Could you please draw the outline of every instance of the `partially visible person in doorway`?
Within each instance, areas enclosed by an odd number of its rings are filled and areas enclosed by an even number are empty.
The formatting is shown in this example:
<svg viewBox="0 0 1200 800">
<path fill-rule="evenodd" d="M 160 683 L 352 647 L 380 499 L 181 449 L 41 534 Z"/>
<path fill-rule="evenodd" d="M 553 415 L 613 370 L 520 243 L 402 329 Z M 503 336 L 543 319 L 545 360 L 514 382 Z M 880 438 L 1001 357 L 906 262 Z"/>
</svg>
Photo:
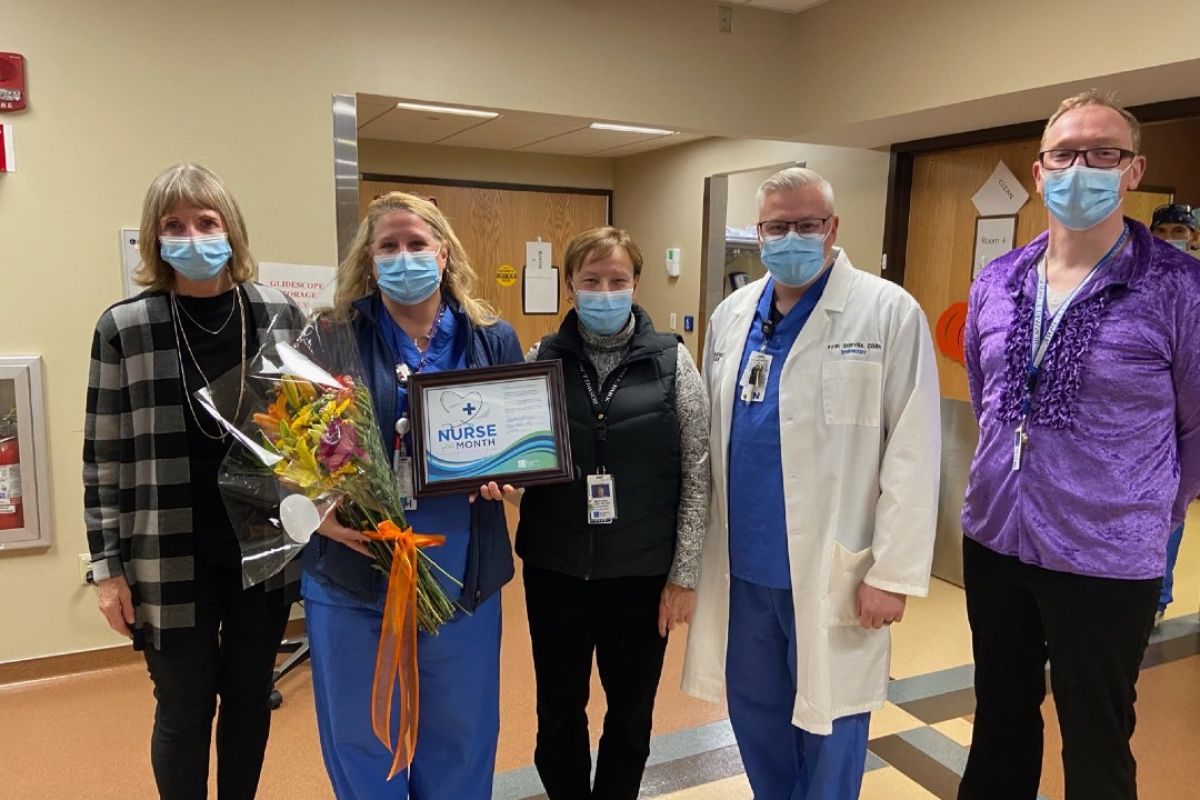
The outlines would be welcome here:
<svg viewBox="0 0 1200 800">
<path fill-rule="evenodd" d="M 302 588 L 312 652 L 313 682 L 319 737 L 328 773 L 337 799 L 482 800 L 491 796 L 499 726 L 500 590 L 513 576 L 514 566 L 504 509 L 498 502 L 462 494 L 418 500 L 405 516 L 411 528 L 445 535 L 445 544 L 425 551 L 447 579 L 442 588 L 463 609 L 434 636 L 421 631 L 417 641 L 420 720 L 416 749 L 410 767 L 388 781 L 393 756 L 372 732 L 372 683 L 389 577 L 374 567 L 363 533 L 343 526 L 330 514 L 304 550 Z M 471 292 L 476 278 L 467 255 L 448 220 L 434 204 L 415 195 L 393 192 L 372 200 L 338 272 L 333 317 L 350 321 L 388 456 L 400 475 L 413 448 L 409 409 L 409 375 L 522 362 L 521 346 L 513 329 Z M 491 484 L 498 499 L 504 492 Z"/>
<path fill-rule="evenodd" d="M 1156 238 L 1163 240 L 1180 250 L 1194 255 L 1200 248 L 1200 222 L 1190 205 L 1176 203 L 1159 207 L 1153 214 L 1151 231 Z M 1173 602 L 1174 573 L 1185 527 L 1181 524 L 1171 532 L 1167 542 L 1167 559 L 1155 622 L 1156 626 L 1160 624 L 1169 605 Z"/>
<path fill-rule="evenodd" d="M 856 269 L 837 243 L 839 225 L 831 184 L 811 169 L 789 168 L 764 181 L 758 192 L 758 229 L 768 276 L 736 291 L 714 311 L 705 344 L 703 370 L 711 400 L 712 503 L 684 672 L 683 691 L 716 703 L 726 693 L 731 723 L 754 796 L 765 799 L 845 800 L 858 797 L 865 766 L 870 713 L 886 703 L 892 625 L 903 620 L 908 597 L 926 595 L 931 568 L 939 486 L 940 432 L 938 378 L 931 336 L 920 305 L 898 285 Z"/>
<path fill-rule="evenodd" d="M 283 293 L 251 282 L 257 271 L 240 208 L 226 185 L 205 167 L 185 162 L 165 169 L 152 183 L 144 201 L 140 231 L 141 264 L 135 277 L 147 290 L 107 309 L 98 320 L 92 345 L 84 444 L 84 502 L 88 541 L 101 610 L 111 627 L 143 650 L 157 700 L 150 755 L 160 797 L 168 800 L 206 798 L 213 720 L 216 715 L 217 790 L 222 800 L 250 800 L 255 797 L 270 726 L 269 700 L 276 657 L 292 601 L 298 597 L 298 565 L 251 589 L 243 589 L 240 548 L 217 488 L 217 470 L 233 441 L 192 395 L 223 378 L 244 380 L 247 364 L 263 344 L 294 341 L 304 321 L 301 311 Z M 235 407 L 219 407 L 223 417 L 236 420 L 243 409 L 240 396 Z"/>
<path fill-rule="evenodd" d="M 1174 203 L 1158 207 L 1153 214 L 1151 230 L 1155 237 L 1165 241 L 1182 251 L 1192 253 L 1200 250 L 1200 222 L 1191 206 L 1184 204 Z"/>
<path fill-rule="evenodd" d="M 1138 186 L 1145 169 L 1137 120 L 1110 97 L 1092 90 L 1063 101 L 1046 125 L 1032 175 L 1048 211 L 1048 232 L 988 265 L 971 287 L 965 347 L 970 393 L 981 431 L 962 511 L 964 578 L 975 665 L 976 712 L 972 743 L 959 792 L 960 800 L 1035 800 L 1043 761 L 1043 718 L 1047 660 L 1062 737 L 1066 800 L 1135 800 L 1136 766 L 1130 743 L 1135 723 L 1135 686 L 1159 601 L 1168 534 L 1182 523 L 1187 505 L 1200 491 L 1200 272 L 1191 257 L 1152 236 L 1145 226 L 1122 215 L 1123 196 Z"/>
<path fill-rule="evenodd" d="M 675 334 L 657 332 L 648 313 L 635 302 L 642 269 L 642 253 L 625 231 L 605 226 L 579 234 L 567 246 L 564 258 L 565 279 L 572 305 L 558 332 L 542 340 L 537 359 L 562 359 L 575 481 L 526 489 L 515 546 L 521 557 L 536 678 L 538 725 L 535 764 L 550 800 L 636 800 L 649 750 L 654 705 L 669 631 L 690 620 L 709 499 L 708 412 L 701 377 L 689 353 Z M 587 709 L 594 657 L 607 703 L 592 786 Z"/>
</svg>

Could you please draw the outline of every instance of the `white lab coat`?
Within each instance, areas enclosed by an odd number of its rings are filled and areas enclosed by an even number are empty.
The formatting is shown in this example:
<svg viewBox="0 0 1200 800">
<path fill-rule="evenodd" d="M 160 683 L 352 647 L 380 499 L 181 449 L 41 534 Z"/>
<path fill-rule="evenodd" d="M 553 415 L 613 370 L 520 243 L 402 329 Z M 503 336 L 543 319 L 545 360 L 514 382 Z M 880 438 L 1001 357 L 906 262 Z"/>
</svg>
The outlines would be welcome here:
<svg viewBox="0 0 1200 800">
<path fill-rule="evenodd" d="M 940 400 L 937 371 L 927 321 L 917 302 L 899 286 L 854 268 L 844 253 L 837 248 L 825 292 L 782 365 L 772 367 L 770 380 L 778 380 L 786 520 L 797 642 L 797 684 L 792 724 L 814 734 L 831 734 L 833 719 L 881 708 L 885 701 L 890 659 L 890 629 L 864 630 L 856 614 L 858 584 L 915 596 L 927 594 L 936 522 L 940 464 Z M 729 616 L 729 547 L 727 489 L 754 492 L 754 486 L 728 487 L 729 435 L 734 404 L 741 401 L 738 370 L 765 278 L 736 291 L 715 310 L 708 331 L 702 365 L 711 401 L 712 502 L 697 591 L 697 608 L 690 627 L 682 687 L 686 693 L 718 703 L 723 695 Z"/>
</svg>

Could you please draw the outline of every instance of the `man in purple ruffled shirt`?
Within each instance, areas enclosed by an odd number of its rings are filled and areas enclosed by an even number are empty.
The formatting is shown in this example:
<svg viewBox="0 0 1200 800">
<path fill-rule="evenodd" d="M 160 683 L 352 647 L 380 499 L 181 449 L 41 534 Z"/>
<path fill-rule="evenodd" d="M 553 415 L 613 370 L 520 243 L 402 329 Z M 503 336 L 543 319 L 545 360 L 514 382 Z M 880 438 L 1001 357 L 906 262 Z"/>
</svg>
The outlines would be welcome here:
<svg viewBox="0 0 1200 800">
<path fill-rule="evenodd" d="M 1200 493 L 1200 272 L 1186 254 L 1152 237 L 1144 226 L 1121 215 L 1122 196 L 1137 187 L 1145 169 L 1137 120 L 1108 97 L 1090 92 L 1065 100 L 1047 124 L 1032 174 L 1049 212 L 1049 232 L 987 266 L 971 289 L 965 348 L 971 395 L 981 431 L 963 509 L 965 587 L 973 638 L 977 706 L 971 750 L 958 798 L 1036 799 L 1042 760 L 1042 704 L 1047 660 L 1062 733 L 1067 800 L 1136 799 L 1136 766 L 1128 744 L 1134 728 L 1134 686 L 1155 615 L 1168 533 L 1182 523 L 1189 500 Z"/>
</svg>

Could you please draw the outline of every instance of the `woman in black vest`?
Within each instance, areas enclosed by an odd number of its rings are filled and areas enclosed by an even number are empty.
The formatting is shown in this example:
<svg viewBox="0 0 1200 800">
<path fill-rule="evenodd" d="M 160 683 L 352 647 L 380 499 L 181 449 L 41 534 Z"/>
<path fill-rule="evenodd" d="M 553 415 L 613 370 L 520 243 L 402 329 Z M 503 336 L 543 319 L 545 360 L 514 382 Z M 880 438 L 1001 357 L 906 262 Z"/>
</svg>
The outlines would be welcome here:
<svg viewBox="0 0 1200 800">
<path fill-rule="evenodd" d="M 696 364 L 675 335 L 656 332 L 648 314 L 633 302 L 643 264 L 640 250 L 624 231 L 605 226 L 583 233 L 568 243 L 564 264 L 568 293 L 575 309 L 568 313 L 558 333 L 542 340 L 537 359 L 562 359 L 575 475 L 573 482 L 529 488 L 522 500 L 516 547 L 522 563 L 537 685 L 538 730 L 535 763 L 550 800 L 636 798 L 649 749 L 653 707 L 669 630 L 690 619 L 709 496 L 708 406 Z M 608 707 L 600 743 L 594 788 L 589 787 L 590 751 L 586 713 L 594 652 Z"/>
</svg>

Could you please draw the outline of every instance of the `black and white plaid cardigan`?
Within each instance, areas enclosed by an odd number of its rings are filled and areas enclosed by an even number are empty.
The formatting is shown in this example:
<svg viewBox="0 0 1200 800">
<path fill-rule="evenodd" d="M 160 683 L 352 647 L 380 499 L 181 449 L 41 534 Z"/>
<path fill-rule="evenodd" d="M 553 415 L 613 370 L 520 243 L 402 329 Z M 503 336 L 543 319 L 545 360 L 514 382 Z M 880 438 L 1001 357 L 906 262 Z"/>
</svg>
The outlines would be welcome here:
<svg viewBox="0 0 1200 800">
<path fill-rule="evenodd" d="M 162 647 L 164 631 L 195 627 L 195 597 L 190 464 L 177 342 L 167 292 L 146 292 L 111 307 L 100 316 L 93 339 L 87 399 L 83 461 L 85 518 L 94 576 L 97 581 L 123 575 L 130 585 L 136 612 L 135 647 Z M 290 298 L 274 289 L 246 282 L 243 286 L 250 305 L 260 347 L 295 341 L 305 317 Z M 267 591 L 284 591 L 290 600 L 298 595 L 299 563 L 294 559 L 285 571 L 267 581 Z"/>
</svg>

